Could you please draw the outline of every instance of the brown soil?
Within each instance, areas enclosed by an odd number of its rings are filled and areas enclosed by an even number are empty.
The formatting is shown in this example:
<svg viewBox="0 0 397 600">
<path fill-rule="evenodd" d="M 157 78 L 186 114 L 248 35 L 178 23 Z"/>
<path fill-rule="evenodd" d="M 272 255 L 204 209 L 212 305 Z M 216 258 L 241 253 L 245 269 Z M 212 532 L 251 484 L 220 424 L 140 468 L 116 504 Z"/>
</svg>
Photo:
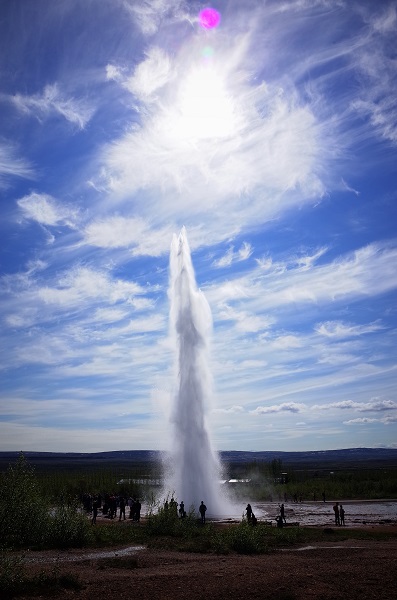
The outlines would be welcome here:
<svg viewBox="0 0 397 600">
<path fill-rule="evenodd" d="M 83 586 L 78 590 L 64 589 L 57 594 L 58 598 L 75 598 L 79 600 L 158 600 L 222 600 L 226 599 L 297 600 L 395 600 L 397 596 L 397 537 L 385 541 L 371 540 L 346 540 L 342 542 L 325 542 L 313 544 L 314 548 L 278 550 L 269 555 L 255 556 L 227 555 L 223 556 L 193 554 L 145 549 L 128 556 L 118 555 L 115 549 L 113 559 L 99 558 L 90 551 L 77 551 L 61 553 L 42 553 L 40 563 L 28 563 L 27 569 L 32 573 L 54 569 L 54 558 L 58 557 L 56 572 L 76 575 Z M 73 562 L 64 561 L 71 556 L 79 560 Z M 385 529 L 397 533 L 394 526 Z M 34 597 L 25 594 L 20 600 Z M 86 554 L 90 554 L 89 560 L 83 560 Z"/>
</svg>

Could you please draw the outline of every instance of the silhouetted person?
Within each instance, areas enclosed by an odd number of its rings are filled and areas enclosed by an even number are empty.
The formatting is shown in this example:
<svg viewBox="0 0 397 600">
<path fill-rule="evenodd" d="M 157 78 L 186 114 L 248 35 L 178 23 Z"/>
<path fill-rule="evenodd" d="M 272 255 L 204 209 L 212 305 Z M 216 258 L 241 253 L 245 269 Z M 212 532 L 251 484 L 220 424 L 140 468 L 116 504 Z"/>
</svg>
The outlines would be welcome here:
<svg viewBox="0 0 397 600">
<path fill-rule="evenodd" d="M 201 523 L 204 524 L 205 524 L 205 515 L 207 508 L 203 501 L 202 500 L 199 508 L 199 512 L 201 516 Z"/>
<path fill-rule="evenodd" d="M 246 510 L 247 518 L 248 522 L 250 522 L 253 514 L 252 508 L 250 504 L 247 504 Z"/>
<path fill-rule="evenodd" d="M 251 520 L 252 526 L 256 526 L 257 524 L 257 519 L 254 513 L 252 513 L 251 518 Z"/>
<path fill-rule="evenodd" d="M 339 508 L 339 504 L 337 501 L 333 507 L 333 509 L 335 517 L 335 525 L 340 525 L 340 517 Z"/>
<path fill-rule="evenodd" d="M 172 514 L 173 515 L 177 516 L 177 509 L 178 505 L 174 498 L 175 497 L 171 497 L 171 498 L 169 506 L 170 510 Z"/>
<path fill-rule="evenodd" d="M 142 505 L 139 499 L 140 498 L 137 498 L 135 504 L 135 520 L 140 523 Z"/>
<path fill-rule="evenodd" d="M 182 500 L 179 507 L 179 514 L 181 518 L 185 518 L 186 514 L 184 507 L 184 503 Z"/>
<path fill-rule="evenodd" d="M 339 509 L 340 521 L 340 525 L 345 525 L 345 511 L 342 505 L 341 504 Z"/>
<path fill-rule="evenodd" d="M 111 520 L 112 518 L 113 520 L 116 515 L 117 511 L 117 504 L 116 497 L 113 495 L 112 495 L 109 500 L 109 510 Z"/>
<path fill-rule="evenodd" d="M 125 515 L 125 511 L 126 503 L 124 498 L 122 497 L 121 496 L 119 503 L 119 507 L 120 511 L 119 516 L 119 521 L 121 521 L 123 515 L 123 517 L 124 521 L 126 517 Z"/>
<path fill-rule="evenodd" d="M 95 499 L 93 503 L 92 512 L 92 522 L 91 520 L 92 525 L 96 524 L 96 520 L 98 512 L 98 503 L 96 499 Z"/>
<path fill-rule="evenodd" d="M 280 516 L 283 522 L 286 523 L 285 512 L 285 508 L 283 502 L 280 507 Z"/>
</svg>

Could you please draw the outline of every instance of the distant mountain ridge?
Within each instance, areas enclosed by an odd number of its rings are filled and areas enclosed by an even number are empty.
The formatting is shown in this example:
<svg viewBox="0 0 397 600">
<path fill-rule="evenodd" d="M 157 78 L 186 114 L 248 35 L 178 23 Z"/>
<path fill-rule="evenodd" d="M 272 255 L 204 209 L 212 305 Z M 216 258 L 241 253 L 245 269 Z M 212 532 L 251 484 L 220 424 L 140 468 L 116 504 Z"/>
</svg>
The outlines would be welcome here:
<svg viewBox="0 0 397 600">
<path fill-rule="evenodd" d="M 397 467 L 397 449 L 383 448 L 351 448 L 347 449 L 316 451 L 298 451 L 294 452 L 284 451 L 220 451 L 219 455 L 222 462 L 233 463 L 270 462 L 275 459 L 280 460 L 285 466 L 308 468 L 335 468 L 343 466 L 351 468 L 377 467 L 383 464 Z M 154 450 L 126 450 L 124 451 L 111 451 L 91 453 L 75 453 L 22 451 L 28 462 L 36 466 L 60 466 L 64 465 L 73 466 L 104 463 L 102 465 L 126 464 L 130 462 L 147 462 L 151 463 L 159 461 L 162 453 Z M 16 452 L 0 452 L 0 466 L 2 470 L 10 463 L 14 463 L 20 453 Z"/>
</svg>

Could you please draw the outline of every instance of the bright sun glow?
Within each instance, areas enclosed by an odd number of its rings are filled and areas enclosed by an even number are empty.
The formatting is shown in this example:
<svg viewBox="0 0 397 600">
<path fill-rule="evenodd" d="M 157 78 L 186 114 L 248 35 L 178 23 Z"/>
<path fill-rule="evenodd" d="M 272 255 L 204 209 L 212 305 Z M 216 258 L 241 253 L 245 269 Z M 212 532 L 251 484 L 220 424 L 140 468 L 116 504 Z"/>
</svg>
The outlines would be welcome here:
<svg viewBox="0 0 397 600">
<path fill-rule="evenodd" d="M 235 131 L 236 124 L 232 100 L 226 92 L 222 79 L 211 66 L 205 66 L 194 70 L 189 74 L 181 88 L 177 107 L 178 115 L 174 124 L 174 133 L 180 138 L 203 139 L 207 138 L 226 137 L 230 135 Z"/>
</svg>

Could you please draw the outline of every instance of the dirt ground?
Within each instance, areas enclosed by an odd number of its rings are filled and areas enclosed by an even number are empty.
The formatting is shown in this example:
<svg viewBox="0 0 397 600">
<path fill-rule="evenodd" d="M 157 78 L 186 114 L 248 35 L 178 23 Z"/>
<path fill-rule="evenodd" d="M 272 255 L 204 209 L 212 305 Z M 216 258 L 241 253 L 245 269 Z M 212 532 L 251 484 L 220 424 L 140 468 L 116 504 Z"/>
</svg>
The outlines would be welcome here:
<svg viewBox="0 0 397 600">
<path fill-rule="evenodd" d="M 397 538 L 383 541 L 347 539 L 339 543 L 323 542 L 309 546 L 278 550 L 269 555 L 255 556 L 228 555 L 222 556 L 169 552 L 147 549 L 137 550 L 134 554 L 124 555 L 121 549 L 112 551 L 112 559 L 104 558 L 103 554 L 90 551 L 45 552 L 41 554 L 40 562 L 30 563 L 28 567 L 32 573 L 53 568 L 59 573 L 73 573 L 83 585 L 79 590 L 66 589 L 59 592 L 58 598 L 75 598 L 79 600 L 136 600 L 222 600 L 226 599 L 297 600 L 371 600 L 397 600 Z M 393 526 L 387 530 L 397 532 L 397 527 Z M 21 599 L 31 599 L 31 595 L 24 595 Z"/>
</svg>

